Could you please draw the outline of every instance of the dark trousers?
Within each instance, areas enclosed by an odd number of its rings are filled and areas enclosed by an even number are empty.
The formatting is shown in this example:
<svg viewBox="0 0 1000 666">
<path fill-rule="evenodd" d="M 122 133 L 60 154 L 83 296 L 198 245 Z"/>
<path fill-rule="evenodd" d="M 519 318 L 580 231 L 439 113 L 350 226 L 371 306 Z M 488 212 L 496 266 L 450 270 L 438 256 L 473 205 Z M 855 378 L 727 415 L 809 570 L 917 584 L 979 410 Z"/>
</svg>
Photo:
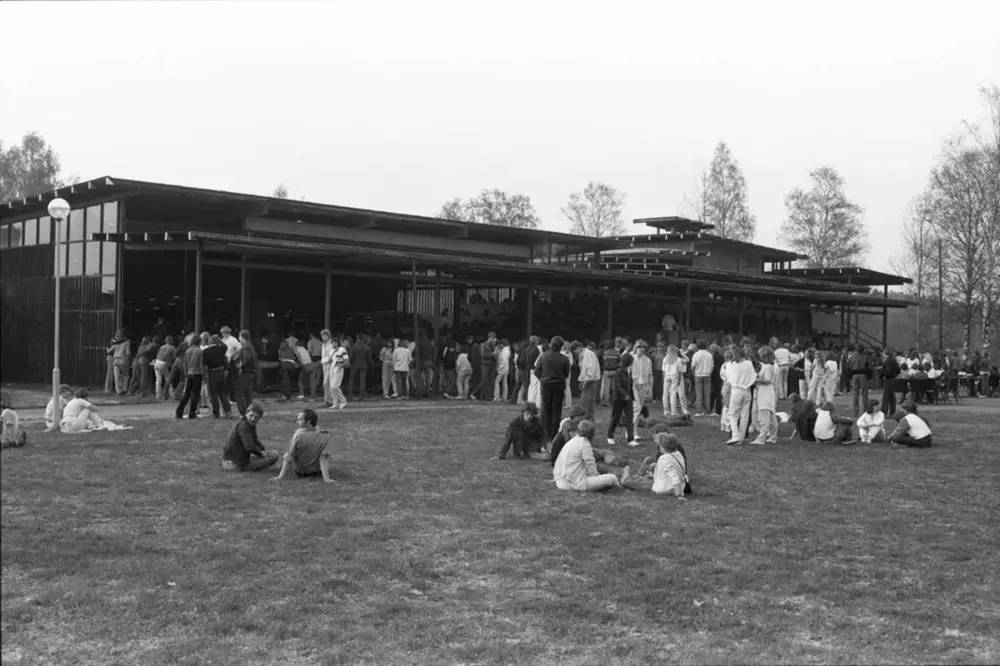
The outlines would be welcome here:
<svg viewBox="0 0 1000 666">
<path fill-rule="evenodd" d="M 628 439 L 630 441 L 634 440 L 633 405 L 632 400 L 617 399 L 612 402 L 612 412 L 608 430 L 608 439 L 612 440 L 619 425 L 623 420 L 625 426 Z"/>
<path fill-rule="evenodd" d="M 188 375 L 185 384 L 184 392 L 175 412 L 178 418 L 182 417 L 186 407 L 189 407 L 189 418 L 196 417 L 201 397 L 202 375 Z"/>
<path fill-rule="evenodd" d="M 852 402 L 855 419 L 863 412 L 867 410 L 867 404 L 869 397 L 869 380 L 866 374 L 853 374 L 851 378 L 852 396 Z"/>
<path fill-rule="evenodd" d="M 710 389 L 710 411 L 721 416 L 722 413 L 722 382 L 721 378 L 718 378 L 718 373 L 713 373 Z"/>
<path fill-rule="evenodd" d="M 484 401 L 492 400 L 493 396 L 494 381 L 496 377 L 495 370 L 495 366 L 489 365 L 482 365 L 481 372 L 480 382 L 475 391 L 477 398 Z"/>
<path fill-rule="evenodd" d="M 230 401 L 235 401 L 236 397 L 235 390 L 236 385 L 239 374 L 238 362 L 234 359 L 229 362 L 226 373 L 225 384 L 225 391 Z"/>
<path fill-rule="evenodd" d="M 915 439 L 909 435 L 904 434 L 896 437 L 894 441 L 899 444 L 915 448 L 931 448 L 931 436 L 927 436 L 919 439 Z"/>
<path fill-rule="evenodd" d="M 586 413 L 584 418 L 593 421 L 600 388 L 600 380 L 592 380 L 584 383 L 581 392 L 581 405 Z"/>
<path fill-rule="evenodd" d="M 348 384 L 348 398 L 354 397 L 355 386 L 359 387 L 358 388 L 357 398 L 363 398 L 366 393 L 366 387 L 367 373 L 366 368 L 351 368 Z"/>
<path fill-rule="evenodd" d="M 253 401 L 253 392 L 256 379 L 256 371 L 245 371 L 241 372 L 237 380 L 236 390 L 237 398 L 237 409 L 241 415 L 245 415 L 249 406 Z"/>
<path fill-rule="evenodd" d="M 887 418 L 891 418 L 896 413 L 897 407 L 897 401 L 896 394 L 892 389 L 893 380 L 887 378 L 884 382 L 881 409 Z"/>
<path fill-rule="evenodd" d="M 291 396 L 291 386 L 293 377 L 297 377 L 299 370 L 297 366 L 283 361 L 280 365 L 282 380 L 282 389 L 283 395 L 286 400 L 290 400 Z"/>
<path fill-rule="evenodd" d="M 226 378 L 227 374 L 225 368 L 209 369 L 208 376 L 208 385 L 212 414 L 217 417 L 220 415 L 220 401 L 223 413 L 229 416 L 231 413 L 231 405 L 225 390 Z"/>
<path fill-rule="evenodd" d="M 542 424 L 549 440 L 558 433 L 565 396 L 565 381 L 550 382 L 544 379 L 541 387 L 542 409 Z"/>
</svg>

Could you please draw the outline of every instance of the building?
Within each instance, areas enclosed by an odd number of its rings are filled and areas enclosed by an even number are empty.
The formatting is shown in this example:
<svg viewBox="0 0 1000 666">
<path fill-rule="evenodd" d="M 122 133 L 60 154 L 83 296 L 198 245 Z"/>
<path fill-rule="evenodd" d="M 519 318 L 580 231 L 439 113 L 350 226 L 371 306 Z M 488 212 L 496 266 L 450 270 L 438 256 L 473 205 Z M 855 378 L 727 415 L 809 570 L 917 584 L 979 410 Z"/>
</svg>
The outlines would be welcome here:
<svg viewBox="0 0 1000 666">
<path fill-rule="evenodd" d="M 479 334 L 493 328 L 512 338 L 559 332 L 595 339 L 623 330 L 651 332 L 672 321 L 675 335 L 694 332 L 769 335 L 810 334 L 812 310 L 906 307 L 908 302 L 872 294 L 861 285 L 778 273 L 798 257 L 791 252 L 714 238 L 706 225 L 675 217 L 635 221 L 656 228 L 659 234 L 598 239 L 540 230 L 520 229 L 107 177 L 0 205 L 0 293 L 2 297 L 3 381 L 44 382 L 51 376 L 56 233 L 63 242 L 59 271 L 61 286 L 61 368 L 68 383 L 101 385 L 106 370 L 105 347 L 117 329 L 126 327 L 135 340 L 164 318 L 173 330 L 217 330 L 220 325 L 251 329 L 256 335 L 326 327 L 350 333 L 372 328 L 387 334 Z M 60 231 L 47 215 L 47 203 L 57 196 L 67 199 L 73 210 Z"/>
</svg>

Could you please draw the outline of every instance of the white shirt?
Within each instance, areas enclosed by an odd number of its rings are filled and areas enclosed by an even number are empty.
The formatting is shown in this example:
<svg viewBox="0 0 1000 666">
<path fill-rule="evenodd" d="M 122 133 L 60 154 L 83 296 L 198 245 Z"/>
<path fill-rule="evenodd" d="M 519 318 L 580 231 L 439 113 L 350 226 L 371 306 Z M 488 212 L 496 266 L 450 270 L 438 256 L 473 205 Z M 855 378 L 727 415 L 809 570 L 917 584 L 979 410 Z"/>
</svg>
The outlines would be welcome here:
<svg viewBox="0 0 1000 666">
<path fill-rule="evenodd" d="M 509 346 L 505 346 L 499 353 L 497 357 L 497 374 L 507 374 L 509 370 L 511 351 Z"/>
<path fill-rule="evenodd" d="M 467 353 L 463 352 L 457 356 L 456 363 L 456 370 L 457 374 L 471 374 L 472 370 L 471 362 L 469 360 Z"/>
<path fill-rule="evenodd" d="M 395 372 L 408 372 L 411 359 L 411 351 L 405 347 L 400 346 L 393 349 L 393 368 Z"/>
<path fill-rule="evenodd" d="M 872 414 L 866 412 L 861 415 L 856 423 L 859 429 L 860 436 L 862 441 L 867 443 L 872 441 L 880 433 L 884 436 L 884 428 L 885 416 L 883 412 L 879 410 Z"/>
<path fill-rule="evenodd" d="M 92 408 L 92 405 L 87 400 L 80 398 L 74 398 L 64 407 L 62 418 L 64 420 L 75 420 L 83 410 Z"/>
<path fill-rule="evenodd" d="M 685 473 L 686 463 L 683 455 L 678 451 L 660 455 L 654 468 L 652 492 L 659 494 L 672 494 L 683 497 L 685 482 L 687 478 Z"/>
<path fill-rule="evenodd" d="M 231 335 L 227 335 L 222 338 L 222 340 L 226 347 L 226 358 L 227 362 L 232 362 L 240 353 L 242 346 L 238 339 Z"/>
<path fill-rule="evenodd" d="M 937 379 L 943 374 L 943 370 L 937 368 L 933 368 L 927 372 L 928 378 L 933 379 Z"/>
<path fill-rule="evenodd" d="M 308 351 L 305 347 L 301 346 L 296 346 L 295 351 L 296 355 L 302 366 L 304 366 L 311 363 L 311 357 Z"/>
<path fill-rule="evenodd" d="M 927 423 L 916 414 L 908 414 L 901 419 L 907 422 L 908 428 L 907 432 L 913 439 L 921 439 L 931 435 L 931 431 Z"/>
<path fill-rule="evenodd" d="M 335 349 L 331 340 L 323 343 L 322 348 L 321 361 L 323 365 L 331 365 L 333 362 L 334 353 Z"/>
<path fill-rule="evenodd" d="M 580 371 L 579 378 L 580 382 L 597 381 L 601 379 L 601 374 L 599 361 L 595 351 L 585 347 L 581 350 L 579 363 Z"/>
<path fill-rule="evenodd" d="M 817 409 L 817 416 L 814 427 L 814 437 L 818 440 L 828 440 L 833 439 L 836 433 L 836 426 L 833 421 L 831 413 L 827 410 Z"/>
<path fill-rule="evenodd" d="M 652 361 L 648 356 L 644 355 L 641 356 L 637 355 L 633 357 L 633 363 L 629 370 L 634 384 L 647 386 L 652 384 Z"/>
<path fill-rule="evenodd" d="M 779 347 L 774 350 L 775 362 L 777 366 L 790 365 L 792 361 L 791 358 L 792 356 L 791 351 L 783 347 Z"/>
<path fill-rule="evenodd" d="M 561 480 L 572 486 L 576 486 L 585 481 L 587 477 L 597 475 L 597 470 L 592 448 L 589 441 L 578 435 L 565 444 L 558 457 L 553 467 L 553 481 Z"/>
<path fill-rule="evenodd" d="M 349 358 L 347 350 L 342 346 L 338 346 L 333 354 L 333 362 L 335 368 L 342 368 L 346 366 Z"/>
<path fill-rule="evenodd" d="M 714 359 L 711 353 L 706 349 L 700 349 L 692 356 L 692 369 L 695 376 L 700 377 L 706 377 L 710 376 L 714 367 Z"/>
<path fill-rule="evenodd" d="M 826 361 L 825 366 L 827 373 L 836 373 L 839 367 L 837 361 L 831 359 Z"/>
<path fill-rule="evenodd" d="M 61 421 L 63 413 L 67 403 L 65 399 L 61 396 L 59 398 L 59 404 L 58 413 L 55 412 L 53 399 L 49 400 L 44 416 L 44 420 L 47 428 L 52 428 Z"/>
<path fill-rule="evenodd" d="M 738 363 L 734 362 L 729 364 L 728 371 L 729 382 L 732 388 L 737 389 L 749 390 L 756 382 L 757 374 L 751 361 L 745 359 Z"/>
</svg>

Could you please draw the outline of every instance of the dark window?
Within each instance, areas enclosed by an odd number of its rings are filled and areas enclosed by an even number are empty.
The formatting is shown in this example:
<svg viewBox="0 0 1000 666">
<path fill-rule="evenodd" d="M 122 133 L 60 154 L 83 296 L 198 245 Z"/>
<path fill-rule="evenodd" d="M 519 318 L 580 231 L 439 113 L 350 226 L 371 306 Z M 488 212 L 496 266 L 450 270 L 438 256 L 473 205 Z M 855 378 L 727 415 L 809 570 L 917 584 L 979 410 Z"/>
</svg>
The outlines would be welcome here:
<svg viewBox="0 0 1000 666">
<path fill-rule="evenodd" d="M 102 232 L 102 222 L 101 217 L 102 213 L 102 209 L 100 205 L 91 206 L 86 209 L 86 228 L 84 240 L 91 240 L 91 234 Z"/>
<path fill-rule="evenodd" d="M 53 220 L 55 232 L 60 242 L 65 243 L 67 239 L 67 232 L 69 224 L 69 220 L 68 218 L 61 221 Z"/>
<path fill-rule="evenodd" d="M 51 243 L 52 237 L 52 223 L 50 217 L 46 216 L 39 219 L 38 238 L 38 244 L 47 244 Z"/>
<path fill-rule="evenodd" d="M 98 241 L 88 241 L 84 243 L 85 249 L 85 275 L 101 275 L 101 243 Z"/>
<path fill-rule="evenodd" d="M 23 244 L 26 246 L 32 246 L 37 244 L 38 219 L 29 219 L 24 224 L 24 239 Z"/>
<path fill-rule="evenodd" d="M 10 225 L 0 226 L 0 248 L 5 248 L 9 247 L 9 239 Z"/>
<path fill-rule="evenodd" d="M 69 241 L 79 241 L 84 239 L 84 211 L 81 209 L 72 209 L 69 218 Z"/>
<path fill-rule="evenodd" d="M 101 272 L 105 275 L 116 275 L 117 271 L 117 244 L 110 242 L 102 242 L 102 267 Z"/>
<path fill-rule="evenodd" d="M 103 204 L 103 231 L 106 233 L 117 233 L 119 228 L 118 219 L 118 203 L 114 201 Z"/>
<path fill-rule="evenodd" d="M 68 275 L 73 276 L 78 276 L 83 274 L 84 262 L 84 243 L 70 243 L 68 246 Z"/>
</svg>

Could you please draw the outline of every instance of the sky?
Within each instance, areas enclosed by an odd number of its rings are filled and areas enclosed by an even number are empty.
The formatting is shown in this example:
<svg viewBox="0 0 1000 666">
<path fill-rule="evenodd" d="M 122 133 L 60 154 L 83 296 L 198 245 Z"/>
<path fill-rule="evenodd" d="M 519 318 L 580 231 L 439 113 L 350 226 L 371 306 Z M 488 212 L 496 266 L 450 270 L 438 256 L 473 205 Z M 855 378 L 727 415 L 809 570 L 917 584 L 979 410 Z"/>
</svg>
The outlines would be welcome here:
<svg viewBox="0 0 1000 666">
<path fill-rule="evenodd" d="M 87 179 L 105 175 L 267 195 L 283 183 L 295 199 L 434 216 L 446 200 L 493 187 L 530 196 L 546 229 L 569 231 L 561 210 L 571 193 L 598 179 L 624 191 L 630 233 L 648 230 L 630 223 L 635 218 L 680 214 L 720 139 L 727 142 L 744 171 L 761 244 L 780 246 L 785 196 L 794 187 L 808 188 L 810 170 L 828 164 L 844 176 L 847 195 L 862 207 L 872 247 L 866 265 L 887 271 L 909 201 L 922 190 L 943 142 L 986 113 L 977 89 L 1000 82 L 1000 1 L 970 0 L 947 2 L 726 2 L 466 1 L 284 2 L 1 2 L 5 57 L 0 60 L 0 137 L 6 143 L 36 129 L 56 148 L 66 175 Z"/>
</svg>

